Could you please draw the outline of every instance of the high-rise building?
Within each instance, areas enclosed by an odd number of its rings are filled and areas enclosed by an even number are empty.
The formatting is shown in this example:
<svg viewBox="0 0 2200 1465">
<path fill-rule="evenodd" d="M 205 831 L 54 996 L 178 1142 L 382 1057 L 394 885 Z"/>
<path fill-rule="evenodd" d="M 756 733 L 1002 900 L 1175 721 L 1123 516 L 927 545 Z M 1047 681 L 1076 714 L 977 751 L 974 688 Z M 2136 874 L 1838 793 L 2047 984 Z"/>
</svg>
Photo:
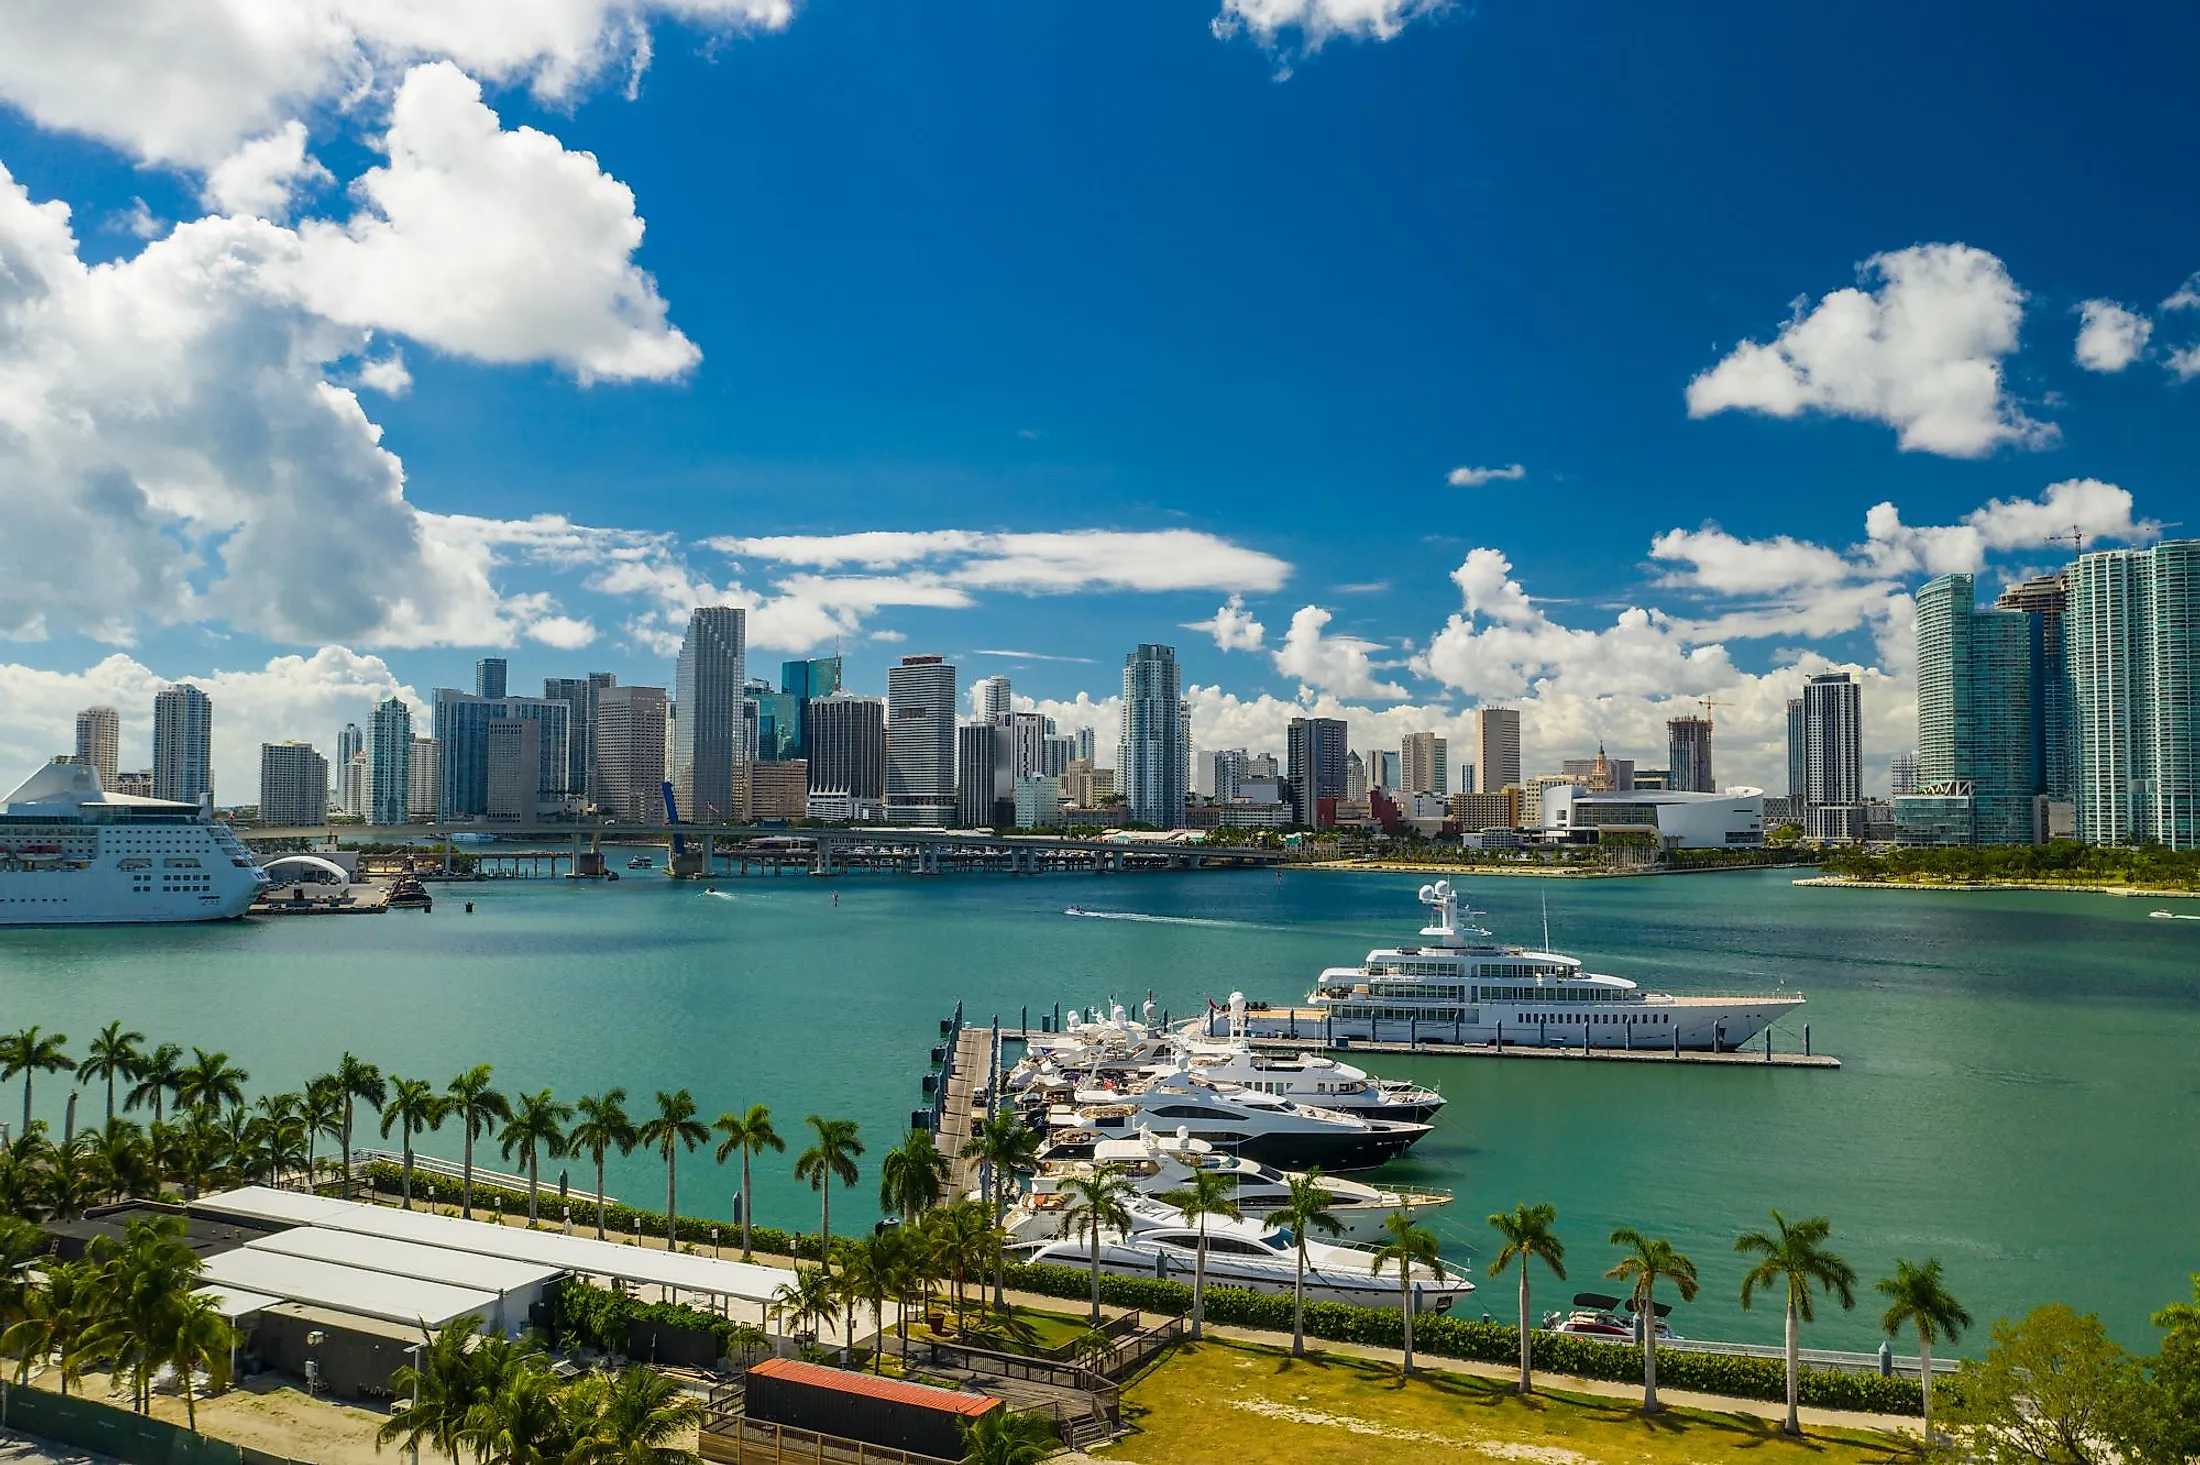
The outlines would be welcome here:
<svg viewBox="0 0 2200 1465">
<path fill-rule="evenodd" d="M 1095 729 L 1089 726 L 1077 729 L 1073 735 L 1075 740 L 1075 760 L 1082 760 L 1097 767 L 1096 758 L 1097 746 Z"/>
<path fill-rule="evenodd" d="M 2142 550 L 2095 551 L 2081 555 L 2068 571 L 2066 642 L 2075 748 L 2076 827 L 2086 842 L 2113 845 L 2156 844 L 2173 849 L 2200 849 L 2200 540 L 2176 540 Z"/>
<path fill-rule="evenodd" d="M 1211 752 L 1202 757 L 1201 762 L 1208 796 L 1218 802 L 1226 802 L 1239 796 L 1239 786 L 1248 775 L 1250 759 L 1245 749 L 1230 749 Z"/>
<path fill-rule="evenodd" d="M 888 706 L 886 799 L 888 819 L 895 823 L 940 824 L 956 814 L 955 783 L 957 668 L 938 655 L 907 656 L 888 670 Z"/>
<path fill-rule="evenodd" d="M 1916 750 L 1896 752 L 1890 759 L 1890 793 L 1894 796 L 1916 793 L 1919 783 L 1919 755 Z"/>
<path fill-rule="evenodd" d="M 1405 735 L 1399 754 L 1400 782 L 1397 786 L 1401 792 L 1445 795 L 1449 793 L 1447 739 L 1432 732 L 1416 732 Z"/>
<path fill-rule="evenodd" d="M 1190 772 L 1188 730 L 1178 663 L 1172 646 L 1146 642 L 1126 657 L 1123 670 L 1121 726 L 1118 750 L 1118 782 L 1131 820 L 1164 829 L 1182 827 Z"/>
<path fill-rule="evenodd" d="M 744 705 L 746 674 L 744 609 L 717 605 L 693 609 L 679 655 L 675 694 L 679 712 L 672 731 L 673 757 L 670 773 L 680 818 L 697 824 L 740 819 L 747 786 Z"/>
<path fill-rule="evenodd" d="M 114 791 L 119 772 L 119 714 L 115 708 L 101 705 L 84 709 L 75 716 L 75 757 L 78 762 L 95 770 L 103 790 Z"/>
<path fill-rule="evenodd" d="M 1044 776 L 1047 751 L 1046 718 L 1036 712 L 1010 712 L 1002 723 L 1009 731 L 1010 757 L 1015 777 Z"/>
<path fill-rule="evenodd" d="M 1377 749 L 1369 755 L 1368 774 L 1371 787 L 1396 791 L 1402 787 L 1403 765 L 1400 752 Z M 1473 781 L 1471 764 L 1462 772 L 1461 787 L 1471 787 Z"/>
<path fill-rule="evenodd" d="M 1805 832 L 1814 839 L 1835 840 L 1862 838 L 1863 822 L 1860 686 L 1846 672 L 1811 676 L 1804 689 Z"/>
<path fill-rule="evenodd" d="M 414 747 L 413 722 L 410 708 L 402 699 L 392 696 L 378 703 L 370 720 L 371 736 L 363 750 L 367 760 L 366 816 L 372 825 L 385 826 L 405 823 L 410 816 L 412 787 L 411 762 Z"/>
<path fill-rule="evenodd" d="M 2045 793 L 2046 753 L 2040 707 L 2045 691 L 2036 625 L 2025 612 L 1978 607 L 1972 575 L 1956 574 L 1933 579 L 1916 595 L 1918 741 L 1911 789 L 1897 806 L 1898 835 L 1907 843 L 2031 844 L 2042 823 L 2037 805 Z"/>
<path fill-rule="evenodd" d="M 508 661 L 498 656 L 478 659 L 475 665 L 475 696 L 486 699 L 504 699 L 508 694 Z"/>
<path fill-rule="evenodd" d="M 1794 807 L 1801 808 L 1807 803 L 1806 744 L 1807 740 L 1804 701 L 1800 696 L 1786 700 L 1787 796 Z"/>
<path fill-rule="evenodd" d="M 782 662 L 780 691 L 794 698 L 794 727 L 796 756 L 807 759 L 809 755 L 806 710 L 810 702 L 841 690 L 842 664 L 839 656 Z"/>
<path fill-rule="evenodd" d="M 1495 793 L 1522 783 L 1520 717 L 1517 709 L 1478 706 L 1474 713 L 1476 792 Z"/>
<path fill-rule="evenodd" d="M 1076 739 L 1072 736 L 1048 732 L 1043 738 L 1043 761 L 1042 772 L 1047 776 L 1058 778 L 1066 771 L 1067 766 L 1076 756 Z"/>
<path fill-rule="evenodd" d="M 880 699 L 854 696 L 841 689 L 809 703 L 805 715 L 809 749 L 808 780 L 811 792 L 848 796 L 859 809 L 875 810 L 885 802 L 887 765 L 886 704 Z"/>
<path fill-rule="evenodd" d="M 264 826 L 317 826 L 326 823 L 330 783 L 328 762 L 311 744 L 299 740 L 262 744 L 259 804 L 260 823 Z"/>
<path fill-rule="evenodd" d="M 538 727 L 533 742 L 541 761 L 526 815 L 504 816 L 534 818 L 539 804 L 563 800 L 570 771 L 570 705 L 563 699 L 512 698 L 485 699 L 444 687 L 435 691 L 433 734 L 438 746 L 439 818 L 460 820 L 487 816 L 490 807 L 489 730 L 504 721 L 525 721 Z M 506 799 L 503 807 L 516 807 L 519 799 Z"/>
<path fill-rule="evenodd" d="M 996 675 L 978 680 L 973 687 L 976 715 L 981 720 L 991 722 L 1005 722 L 1014 710 L 1010 679 L 1004 675 Z"/>
<path fill-rule="evenodd" d="M 506 718 L 489 722 L 485 730 L 485 808 L 482 816 L 490 821 L 517 822 L 533 820 L 538 815 L 544 764 L 539 721 L 530 719 Z M 562 746 L 558 754 L 561 778 L 564 759 Z M 564 710 L 564 702 L 553 704 Z"/>
<path fill-rule="evenodd" d="M 436 819 L 439 787 L 438 768 L 438 746 L 434 738 L 416 736 L 412 741 L 408 762 L 407 817 L 411 822 L 431 822 Z"/>
<path fill-rule="evenodd" d="M 803 759 L 788 759 L 769 762 L 758 761 L 749 766 L 750 786 L 748 798 L 749 818 L 758 821 L 781 821 L 803 818 L 808 813 L 807 765 Z"/>
<path fill-rule="evenodd" d="M 985 720 L 964 724 L 956 729 L 956 823 L 967 828 L 991 828 L 1012 823 L 1015 777 L 1011 731 L 1007 725 Z"/>
<path fill-rule="evenodd" d="M 2076 752 L 2068 657 L 2067 570 L 2033 578 L 2004 589 L 1996 601 L 1996 609 L 2025 614 L 2030 628 L 2037 689 L 2034 738 L 2041 760 L 2041 786 L 2048 802 L 2067 805 L 2075 800 Z"/>
<path fill-rule="evenodd" d="M 1609 792 L 1632 791 L 1636 788 L 1636 762 L 1632 759 L 1611 759 L 1601 746 L 1595 758 L 1562 760 L 1560 772 L 1589 792 Z"/>
<path fill-rule="evenodd" d="M 337 782 L 336 807 L 344 816 L 358 818 L 365 817 L 368 803 L 368 784 L 365 765 L 360 756 L 366 751 L 366 736 L 358 724 L 348 722 L 339 730 L 333 771 Z"/>
<path fill-rule="evenodd" d="M 746 687 L 744 717 L 750 729 L 753 755 L 757 761 L 790 761 L 801 756 L 800 699 L 793 694 L 775 690 L 768 680 L 751 678 Z"/>
<path fill-rule="evenodd" d="M 1341 798 L 1346 790 L 1347 723 L 1339 718 L 1292 718 L 1287 729 L 1287 779 L 1293 824 L 1305 827 L 1323 827 L 1323 801 Z"/>
<path fill-rule="evenodd" d="M 667 696 L 664 688 L 639 686 L 601 688 L 596 695 L 596 725 L 594 736 L 597 789 L 595 803 L 600 812 L 626 822 L 655 823 L 663 818 L 662 785 L 665 778 L 665 732 Z"/>
<path fill-rule="evenodd" d="M 339 731 L 336 741 L 337 761 L 339 765 L 367 749 L 366 735 L 360 725 L 353 722 L 347 722 Z"/>
<path fill-rule="evenodd" d="M 1346 765 L 1346 780 L 1344 798 L 1346 802 L 1356 805 L 1365 805 L 1368 798 L 1368 787 L 1365 763 L 1357 751 L 1348 751 Z"/>
<path fill-rule="evenodd" d="M 199 687 L 189 684 L 175 684 L 156 694 L 154 709 L 153 750 L 153 797 L 195 804 L 213 792 L 211 765 L 211 701 Z M 324 813 L 326 791 L 324 766 Z"/>
<path fill-rule="evenodd" d="M 599 672 L 580 678 L 545 678 L 543 699 L 565 701 L 569 707 L 568 770 L 566 781 L 567 790 L 591 802 L 597 799 L 594 774 L 595 756 L 593 741 L 597 700 L 603 690 L 618 685 L 615 673 Z"/>
<path fill-rule="evenodd" d="M 1670 788 L 1686 792 L 1717 792 L 1712 763 L 1712 724 L 1707 718 L 1691 716 L 1668 719 Z"/>
</svg>

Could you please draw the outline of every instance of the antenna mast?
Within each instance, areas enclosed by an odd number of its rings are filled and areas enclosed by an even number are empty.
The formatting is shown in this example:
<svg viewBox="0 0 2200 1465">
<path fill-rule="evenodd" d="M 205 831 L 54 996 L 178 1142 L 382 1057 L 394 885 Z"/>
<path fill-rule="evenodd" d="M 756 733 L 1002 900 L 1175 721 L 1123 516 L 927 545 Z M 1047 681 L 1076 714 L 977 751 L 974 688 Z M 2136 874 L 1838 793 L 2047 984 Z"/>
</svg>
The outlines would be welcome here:
<svg viewBox="0 0 2200 1465">
<path fill-rule="evenodd" d="M 1542 905 L 1543 950 L 1547 955 L 1551 950 L 1548 917 L 1548 907 L 1547 892 L 1540 892 Z"/>
</svg>

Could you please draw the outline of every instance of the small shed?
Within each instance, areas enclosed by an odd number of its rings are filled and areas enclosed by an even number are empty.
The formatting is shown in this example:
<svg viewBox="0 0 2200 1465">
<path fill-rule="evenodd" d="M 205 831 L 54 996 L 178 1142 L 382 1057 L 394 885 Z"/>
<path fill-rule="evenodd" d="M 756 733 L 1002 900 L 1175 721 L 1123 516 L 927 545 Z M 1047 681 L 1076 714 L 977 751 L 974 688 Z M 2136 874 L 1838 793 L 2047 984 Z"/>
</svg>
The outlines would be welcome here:
<svg viewBox="0 0 2200 1465">
<path fill-rule="evenodd" d="M 999 1398 L 916 1384 L 777 1357 L 756 1364 L 747 1371 L 744 1412 L 751 1419 L 954 1461 L 964 1457 L 963 1428 L 1004 1405 Z"/>
</svg>

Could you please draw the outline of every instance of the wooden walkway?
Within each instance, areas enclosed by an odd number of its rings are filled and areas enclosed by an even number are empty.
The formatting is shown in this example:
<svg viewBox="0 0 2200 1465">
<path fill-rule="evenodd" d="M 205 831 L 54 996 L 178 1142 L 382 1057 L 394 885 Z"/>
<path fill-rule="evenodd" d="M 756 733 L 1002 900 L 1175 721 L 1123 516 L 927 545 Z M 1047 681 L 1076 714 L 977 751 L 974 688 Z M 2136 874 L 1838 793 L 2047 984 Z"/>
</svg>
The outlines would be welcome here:
<svg viewBox="0 0 2200 1465">
<path fill-rule="evenodd" d="M 939 1149 L 948 1157 L 951 1168 L 949 1198 L 962 1198 L 978 1186 L 979 1162 L 962 1156 L 964 1148 L 985 1116 L 976 1096 L 989 1080 L 994 1029 L 972 1025 L 961 1028 L 953 1051 L 937 1140 Z"/>
<path fill-rule="evenodd" d="M 1424 1040 L 1417 1043 L 1358 1040 L 1324 1045 L 1320 1035 L 1318 1014 L 1307 1014 L 1313 1029 L 1303 1036 L 1253 1036 L 1246 1041 L 1256 1050 L 1287 1053 L 1319 1052 L 1391 1056 L 1617 1062 L 1657 1065 L 1708 1066 L 1727 1068 L 1775 1068 L 1840 1069 L 1842 1061 L 1828 1054 L 1768 1051 L 1762 1046 L 1723 1052 L 1644 1047 L 1634 1048 L 1539 1045 L 1508 1040 L 1500 1047 L 1485 1043 L 1456 1044 Z M 1023 1040 L 1024 1030 L 1003 1029 L 1004 1040 Z"/>
</svg>

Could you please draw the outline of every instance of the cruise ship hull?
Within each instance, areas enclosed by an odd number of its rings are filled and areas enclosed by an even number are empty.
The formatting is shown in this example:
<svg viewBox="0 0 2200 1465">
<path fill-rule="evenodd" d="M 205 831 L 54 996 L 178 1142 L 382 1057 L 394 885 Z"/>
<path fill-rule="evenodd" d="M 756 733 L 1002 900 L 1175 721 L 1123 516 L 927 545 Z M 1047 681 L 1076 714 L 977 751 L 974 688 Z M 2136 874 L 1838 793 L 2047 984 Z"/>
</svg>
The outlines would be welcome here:
<svg viewBox="0 0 2200 1465">
<path fill-rule="evenodd" d="M 1615 1049 L 1710 1052 L 1738 1050 L 1802 1004 L 1802 999 L 1767 995 L 1731 999 L 1680 997 L 1660 1002 L 1641 1002 L 1483 1005 L 1472 1020 L 1449 1021 L 1339 1018 L 1311 1008 L 1252 1010 L 1245 1015 L 1244 1031 L 1251 1038 L 1437 1045 Z"/>
<path fill-rule="evenodd" d="M 245 881 L 232 890 L 180 895 L 164 893 L 147 899 L 129 885 L 89 871 L 62 876 L 45 872 L 25 873 L 0 872 L 0 927 L 163 924 L 190 923 L 237 919 L 247 914 L 260 887 L 257 882 Z"/>
</svg>

